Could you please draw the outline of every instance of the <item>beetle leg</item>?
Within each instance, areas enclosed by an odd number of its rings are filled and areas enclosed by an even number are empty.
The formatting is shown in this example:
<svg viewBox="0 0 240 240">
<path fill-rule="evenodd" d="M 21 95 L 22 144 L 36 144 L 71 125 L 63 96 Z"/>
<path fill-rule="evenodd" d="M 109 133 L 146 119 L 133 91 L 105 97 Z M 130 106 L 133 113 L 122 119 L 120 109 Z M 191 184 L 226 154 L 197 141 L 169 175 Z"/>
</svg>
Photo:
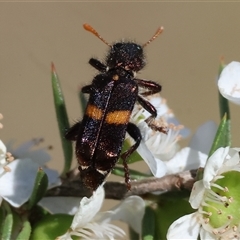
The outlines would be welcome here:
<svg viewBox="0 0 240 240">
<path fill-rule="evenodd" d="M 99 71 L 101 72 L 105 72 L 107 71 L 107 67 L 102 63 L 98 60 L 94 58 L 92 58 L 89 60 L 89 64 Z"/>
<path fill-rule="evenodd" d="M 135 140 L 135 144 L 130 147 L 130 149 L 129 149 L 121 155 L 122 160 L 123 158 L 123 163 L 125 174 L 125 182 L 127 186 L 128 190 L 130 190 L 131 189 L 129 173 L 129 169 L 127 163 L 127 158 L 136 150 L 140 143 L 142 138 L 139 128 L 134 124 L 132 123 L 128 123 L 127 130 L 128 134 Z"/>
<path fill-rule="evenodd" d="M 151 114 L 150 118 L 151 117 L 152 118 L 156 118 L 157 114 L 157 110 L 156 109 L 151 103 L 140 96 L 138 95 L 137 101 L 138 101 L 141 106 Z"/>
<path fill-rule="evenodd" d="M 142 93 L 141 94 L 141 95 L 146 96 L 147 96 L 160 92 L 162 88 L 158 83 L 148 80 L 140 79 L 134 79 L 134 80 L 138 85 L 140 87 L 148 89 L 149 90 Z"/>
<path fill-rule="evenodd" d="M 76 141 L 77 139 L 78 134 L 81 123 L 80 121 L 76 123 L 66 131 L 65 136 L 66 139 L 72 141 Z"/>
<path fill-rule="evenodd" d="M 168 132 L 168 128 L 165 126 L 159 126 L 155 124 L 154 125 L 153 118 L 152 119 L 150 115 L 150 117 L 145 120 L 145 121 L 152 130 L 164 133 L 165 134 L 169 133 Z"/>
<path fill-rule="evenodd" d="M 91 85 L 87 85 L 83 87 L 82 88 L 81 90 L 83 94 L 84 93 L 90 94 L 92 91 L 92 83 Z"/>
<path fill-rule="evenodd" d="M 165 128 L 163 125 L 163 127 L 155 125 L 153 122 L 154 118 L 158 117 L 157 116 L 157 111 L 155 107 L 149 102 L 140 96 L 138 96 L 138 99 L 137 99 L 140 105 L 143 105 L 141 106 L 149 112 L 152 115 L 148 117 L 145 121 L 152 130 L 161 132 L 166 134 L 167 132 L 166 126 Z"/>
</svg>

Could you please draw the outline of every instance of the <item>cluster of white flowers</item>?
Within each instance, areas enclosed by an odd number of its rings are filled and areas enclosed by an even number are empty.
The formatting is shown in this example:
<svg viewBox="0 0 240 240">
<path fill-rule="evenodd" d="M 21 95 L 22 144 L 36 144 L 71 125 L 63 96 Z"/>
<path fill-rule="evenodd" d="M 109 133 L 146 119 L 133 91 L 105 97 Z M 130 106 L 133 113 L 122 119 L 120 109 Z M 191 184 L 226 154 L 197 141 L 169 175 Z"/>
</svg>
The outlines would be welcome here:
<svg viewBox="0 0 240 240">
<path fill-rule="evenodd" d="M 10 150 L 11 154 L 8 152 L 6 147 L 0 139 L 0 200 L 4 199 L 8 202 L 15 207 L 19 207 L 28 200 L 32 192 L 37 172 L 39 168 L 43 168 L 46 173 L 48 177 L 49 183 L 49 188 L 53 187 L 60 184 L 59 175 L 57 171 L 46 168 L 45 165 L 49 158 L 45 158 L 47 154 L 44 150 L 39 149 L 37 150 L 29 151 L 31 147 L 35 144 L 35 141 L 33 140 L 26 143 L 17 150 Z"/>
<path fill-rule="evenodd" d="M 112 221 L 116 220 L 120 220 L 129 224 L 136 233 L 141 233 L 141 225 L 143 217 L 145 210 L 145 203 L 143 199 L 137 196 L 133 196 L 129 197 L 124 200 L 117 206 L 113 209 L 109 211 L 103 212 L 99 212 L 104 200 L 104 195 L 105 197 L 103 186 L 100 186 L 93 194 L 91 198 L 84 197 L 80 202 L 79 209 L 75 215 L 71 225 L 68 231 L 63 235 L 57 238 L 57 240 L 67 240 L 72 239 L 71 236 L 77 236 L 83 239 L 114 239 L 125 236 L 125 232 L 120 228 L 110 223 Z"/>
<path fill-rule="evenodd" d="M 227 147 L 217 149 L 208 160 L 205 166 L 203 177 L 203 179 L 196 182 L 193 187 L 189 201 L 193 209 L 198 210 L 191 214 L 182 217 L 173 222 L 168 231 L 167 235 L 167 239 L 200 239 L 217 239 L 221 240 L 240 239 L 240 193 L 238 188 L 238 184 L 240 180 L 240 148 L 233 148 Z M 218 81 L 218 88 L 223 97 L 236 104 L 240 104 L 240 62 L 232 62 L 223 69 Z"/>
<path fill-rule="evenodd" d="M 166 175 L 180 172 L 185 170 L 196 169 L 199 167 L 204 167 L 210 147 L 216 132 L 217 127 L 215 123 L 211 121 L 207 122 L 201 126 L 199 128 L 193 137 L 188 147 L 180 149 L 178 142 L 181 138 L 189 135 L 189 130 L 178 124 L 178 120 L 174 116 L 173 112 L 168 107 L 165 99 L 161 98 L 159 94 L 151 96 L 148 99 L 158 111 L 158 115 L 154 122 L 158 126 L 162 126 L 169 130 L 167 134 L 157 131 L 152 130 L 145 121 L 150 115 L 146 110 L 137 105 L 133 112 L 131 121 L 137 125 L 141 131 L 143 139 L 137 151 L 148 165 L 152 173 L 156 177 L 162 177 Z M 130 137 L 127 141 L 131 142 Z"/>
<path fill-rule="evenodd" d="M 199 128 L 197 132 L 190 142 L 190 146 L 179 150 L 178 142 L 180 138 L 180 133 L 184 136 L 188 135 L 188 130 L 179 125 L 175 126 L 178 122 L 171 111 L 166 104 L 166 100 L 162 99 L 159 95 L 149 97 L 150 102 L 155 106 L 158 111 L 158 115 L 154 123 L 160 126 L 164 126 L 170 130 L 165 134 L 159 131 L 155 131 L 149 128 L 145 120 L 149 117 L 149 113 L 141 107 L 136 106 L 133 112 L 131 121 L 137 125 L 141 132 L 143 139 L 137 151 L 148 165 L 152 173 L 156 177 L 161 177 L 167 174 L 180 172 L 184 170 L 193 169 L 204 166 L 206 162 L 208 152 L 216 132 L 216 125 L 212 122 L 208 122 Z M 102 213 L 98 213 L 103 200 L 103 190 L 98 189 L 89 200 L 87 197 L 82 199 L 69 231 L 57 239 L 71 239 L 71 236 L 75 235 L 85 239 L 113 239 L 122 236 L 123 232 L 117 227 L 108 223 L 114 219 L 121 219 L 128 223 L 137 233 L 141 233 L 141 223 L 144 211 L 145 204 L 141 198 L 134 196 L 123 201 L 119 206 L 117 211 L 113 211 Z M 133 223 L 139 227 L 132 226 Z M 132 142 L 129 137 L 128 141 Z"/>
<path fill-rule="evenodd" d="M 238 188 L 238 183 L 240 180 L 240 148 L 231 148 L 228 147 L 224 148 L 220 148 L 214 152 L 207 162 L 204 172 L 203 179 L 195 183 L 189 200 L 192 207 L 193 208 L 198 210 L 191 214 L 184 216 L 177 220 L 170 226 L 167 237 L 169 239 L 198 239 L 199 233 L 201 239 L 240 239 L 240 215 L 239 211 L 240 205 L 240 194 Z"/>
<path fill-rule="evenodd" d="M 131 119 L 140 129 L 143 139 L 137 151 L 147 164 L 155 177 L 161 177 L 167 174 L 177 173 L 185 170 L 196 169 L 200 167 L 205 167 L 203 178 L 195 183 L 189 201 L 193 209 L 197 209 L 194 213 L 184 216 L 172 223 L 167 234 L 167 239 L 198 239 L 200 234 L 200 239 L 240 239 L 240 195 L 237 187 L 240 180 L 240 148 L 220 148 L 207 160 L 209 151 L 217 129 L 216 123 L 208 122 L 200 126 L 187 147 L 180 149 L 178 142 L 183 137 L 188 135 L 189 131 L 178 123 L 173 113 L 168 107 L 165 100 L 157 94 L 148 98 L 158 111 L 158 116 L 153 122 L 156 126 L 168 129 L 167 134 L 150 128 L 145 120 L 151 115 L 138 104 L 134 109 Z M 126 233 L 120 228 L 110 222 L 120 220 L 128 223 L 136 233 L 141 234 L 141 226 L 145 208 L 145 201 L 137 196 L 128 197 L 113 209 L 105 212 L 100 212 L 105 196 L 103 185 L 93 193 L 90 198 L 58 198 L 44 198 L 38 203 L 53 213 L 66 212 L 75 215 L 68 231 L 56 239 L 61 240 L 68 240 L 75 236 L 85 239 L 113 239 L 123 237 Z M 0 139 L 0 205 L 3 199 L 15 207 L 19 207 L 28 200 L 31 194 L 38 169 L 42 167 L 48 176 L 49 188 L 56 186 L 60 184 L 58 172 L 44 167 L 51 157 L 43 149 L 31 150 L 35 143 L 34 139 L 14 150 L 9 145 L 8 150 L 13 154 L 11 155 Z M 240 63 L 233 62 L 224 69 L 218 82 L 219 90 L 222 95 L 235 103 L 240 104 Z M 80 200 L 80 207 L 76 206 Z M 131 142 L 130 137 L 126 140 Z"/>
<path fill-rule="evenodd" d="M 34 150 L 30 149 L 35 145 L 35 140 L 32 140 L 26 143 L 15 150 L 11 149 L 11 147 L 7 148 L 0 139 L 0 204 L 3 199 L 10 203 L 13 207 L 19 207 L 28 200 L 32 192 L 37 172 L 40 167 L 44 168 L 49 180 L 49 187 L 59 185 L 60 181 L 57 171 L 45 168 L 46 162 L 50 160 L 50 156 L 42 149 Z M 2 118 L 1 114 L 0 118 Z M 1 127 L 3 126 L 1 123 Z"/>
</svg>

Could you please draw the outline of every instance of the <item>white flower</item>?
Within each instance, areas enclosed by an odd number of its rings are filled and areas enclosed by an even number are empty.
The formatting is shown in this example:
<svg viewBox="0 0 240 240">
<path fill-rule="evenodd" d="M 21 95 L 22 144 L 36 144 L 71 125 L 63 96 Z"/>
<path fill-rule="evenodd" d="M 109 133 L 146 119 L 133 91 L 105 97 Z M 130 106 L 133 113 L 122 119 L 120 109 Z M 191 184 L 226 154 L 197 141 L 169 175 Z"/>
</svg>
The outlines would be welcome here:
<svg viewBox="0 0 240 240">
<path fill-rule="evenodd" d="M 15 145 L 14 141 L 11 141 L 7 144 L 7 148 L 12 154 L 15 158 L 20 158 L 18 159 L 25 158 L 29 158 L 38 163 L 42 165 L 40 166 L 44 166 L 51 158 L 47 150 L 47 148 L 39 148 L 39 146 L 43 140 L 44 139 L 38 138 L 30 140 L 26 142 L 25 142 L 16 148 L 16 147 L 13 146 Z"/>
<path fill-rule="evenodd" d="M 190 148 L 201 152 L 207 155 L 208 155 L 212 144 L 216 134 L 218 126 L 215 122 L 211 121 L 207 121 L 199 127 L 191 139 L 189 145 Z"/>
<path fill-rule="evenodd" d="M 165 163 L 167 171 L 168 174 L 172 174 L 188 170 L 195 169 L 205 166 L 209 151 L 210 151 L 210 147 L 214 139 L 217 129 L 217 125 L 212 121 L 208 121 L 199 127 L 196 132 L 193 136 L 190 142 L 188 147 L 183 148 L 175 154 L 173 158 L 166 162 Z"/>
<path fill-rule="evenodd" d="M 240 104 L 240 63 L 238 62 L 232 62 L 226 66 L 223 70 L 219 78 L 218 83 L 218 87 L 220 92 L 223 96 L 224 97 L 230 101 L 236 104 Z"/>
<path fill-rule="evenodd" d="M 157 131 L 152 130 L 145 121 L 150 115 L 147 111 L 140 106 L 136 106 L 133 112 L 131 121 L 137 125 L 141 132 L 143 140 L 137 150 L 137 151 L 148 165 L 152 173 L 156 177 L 162 177 L 167 174 L 172 174 L 187 170 L 195 169 L 200 167 L 204 167 L 206 162 L 208 153 L 217 129 L 215 122 L 210 121 L 200 126 L 190 143 L 189 147 L 179 150 L 178 140 L 181 139 L 181 134 L 187 137 L 189 130 L 180 125 L 176 126 L 172 123 L 178 123 L 172 112 L 166 104 L 166 100 L 162 99 L 159 95 L 155 95 L 148 99 L 158 111 L 158 115 L 154 123 L 158 126 L 165 126 L 169 129 L 167 134 Z M 127 138 L 131 145 L 133 144 L 132 138 Z"/>
<path fill-rule="evenodd" d="M 175 126 L 172 122 L 179 123 L 175 118 L 173 113 L 168 107 L 165 99 L 161 98 L 159 94 L 155 94 L 147 98 L 153 105 L 156 109 L 158 114 L 156 118 L 151 122 L 154 126 L 163 127 L 163 130 L 168 130 L 167 134 L 160 131 L 151 129 L 146 121 L 150 116 L 151 114 L 139 105 L 136 105 L 133 111 L 131 118 L 131 122 L 135 123 L 141 132 L 142 138 L 140 145 L 137 149 L 137 151 L 148 165 L 153 175 L 157 177 L 161 177 L 165 175 L 167 171 L 164 161 L 168 161 L 170 159 L 175 155 L 179 148 L 178 142 L 180 138 L 180 132 L 182 131 L 183 135 L 187 136 L 189 130 L 184 129 L 182 125 Z M 132 138 L 127 138 L 127 142 L 128 141 L 133 144 Z"/>
<path fill-rule="evenodd" d="M 59 196 L 55 197 L 44 197 L 37 203 L 49 212 L 53 214 L 63 213 L 64 214 L 75 215 L 78 210 L 79 203 L 81 199 L 80 197 L 63 197 Z"/>
<path fill-rule="evenodd" d="M 3 176 L 11 171 L 11 170 L 8 165 L 9 163 L 13 161 L 13 158 L 9 152 L 8 154 L 6 147 L 2 141 L 0 139 L 0 206 L 4 196 L 3 191 L 1 191 L 1 179 L 3 179 Z"/>
<path fill-rule="evenodd" d="M 27 159 L 25 158 L 31 159 L 31 161 L 35 163 L 44 170 L 48 177 L 48 189 L 52 188 L 61 184 L 61 180 L 60 182 L 58 171 L 50 169 L 46 167 L 47 161 L 48 163 L 51 159 L 46 147 L 44 147 L 40 148 L 39 145 L 42 141 L 44 139 L 40 138 L 36 138 L 22 144 L 17 148 L 13 148 L 14 142 L 10 142 L 7 146 L 7 148 L 15 158 L 22 159 Z"/>
<path fill-rule="evenodd" d="M 179 124 L 173 113 L 166 104 L 166 100 L 162 98 L 159 94 L 148 96 L 147 100 L 156 108 L 157 112 L 157 117 L 151 122 L 158 127 L 162 127 L 169 131 L 165 134 L 159 131 L 155 131 L 151 129 L 148 125 L 145 120 L 149 118 L 151 114 L 141 106 L 136 105 L 131 116 L 131 121 L 139 127 L 141 131 L 143 141 L 152 153 L 159 158 L 163 160 L 167 160 L 171 158 L 176 152 L 179 149 L 178 142 L 182 137 L 186 137 L 189 133 L 189 130 L 180 125 Z"/>
<path fill-rule="evenodd" d="M 240 239 L 240 215 L 239 211 L 240 207 L 240 193 L 238 187 L 240 180 L 240 159 L 239 154 L 240 148 L 231 148 L 227 147 L 225 148 L 220 148 L 214 152 L 207 162 L 202 180 L 196 182 L 193 187 L 189 202 L 194 209 L 197 209 L 197 212 L 182 217 L 173 223 L 168 230 L 167 239 L 198 239 L 199 233 L 201 239 Z"/>
<path fill-rule="evenodd" d="M 9 154 L 7 154 L 5 145 L 0 141 L 0 198 L 3 198 L 13 206 L 15 207 L 19 207 L 28 200 L 32 192 L 37 172 L 40 167 L 42 167 L 48 176 L 49 183 L 49 187 L 55 186 L 60 184 L 57 171 L 51 170 L 44 167 L 45 163 L 46 163 L 45 154 L 40 154 L 38 150 L 36 150 L 36 158 L 33 151 L 29 153 L 31 155 L 31 159 L 29 158 L 28 152 L 23 151 L 18 155 L 17 151 L 13 151 L 15 156 L 21 156 L 21 159 L 16 159 L 13 161 L 9 161 Z M 32 141 L 29 141 L 27 145 L 33 145 Z"/>
<path fill-rule="evenodd" d="M 123 237 L 126 233 L 121 229 L 109 222 L 115 220 L 120 220 L 125 222 L 129 224 L 137 233 L 141 233 L 141 222 L 144 214 L 145 204 L 141 198 L 137 196 L 132 196 L 128 198 L 121 202 L 118 206 L 111 210 L 106 212 L 99 212 L 103 202 L 104 198 L 104 190 L 101 185 L 93 194 L 91 198 L 87 198 L 85 197 L 81 200 L 79 209 L 74 218 L 70 228 L 67 233 L 57 238 L 57 240 L 61 240 L 72 239 L 71 236 L 77 236 L 82 238 L 80 239 L 114 239 L 117 237 Z"/>
</svg>

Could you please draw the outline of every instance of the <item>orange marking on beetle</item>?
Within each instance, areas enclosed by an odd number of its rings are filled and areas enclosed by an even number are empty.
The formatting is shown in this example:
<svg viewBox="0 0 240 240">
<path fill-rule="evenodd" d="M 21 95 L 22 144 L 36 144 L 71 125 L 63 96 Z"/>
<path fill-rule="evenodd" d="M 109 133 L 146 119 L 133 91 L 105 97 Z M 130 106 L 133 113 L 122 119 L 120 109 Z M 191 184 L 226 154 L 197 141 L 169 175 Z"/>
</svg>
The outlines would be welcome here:
<svg viewBox="0 0 240 240">
<path fill-rule="evenodd" d="M 102 119 L 102 117 L 103 113 L 101 109 L 100 109 L 94 105 L 90 104 L 88 104 L 86 111 L 85 115 L 86 114 L 89 117 L 93 119 L 98 120 Z"/>
<path fill-rule="evenodd" d="M 119 80 L 119 76 L 117 74 L 113 76 L 113 80 L 115 81 Z"/>
<path fill-rule="evenodd" d="M 105 121 L 109 124 L 124 124 L 128 123 L 131 113 L 131 111 L 125 110 L 121 110 L 119 111 L 109 112 L 106 117 Z"/>
</svg>

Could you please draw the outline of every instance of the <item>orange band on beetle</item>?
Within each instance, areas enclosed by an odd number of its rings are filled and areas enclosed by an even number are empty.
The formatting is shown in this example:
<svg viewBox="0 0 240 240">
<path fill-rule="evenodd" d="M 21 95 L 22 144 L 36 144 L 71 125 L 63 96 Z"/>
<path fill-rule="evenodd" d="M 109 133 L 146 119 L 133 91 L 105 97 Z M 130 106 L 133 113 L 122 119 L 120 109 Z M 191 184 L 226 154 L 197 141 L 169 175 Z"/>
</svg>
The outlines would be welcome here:
<svg viewBox="0 0 240 240">
<path fill-rule="evenodd" d="M 108 113 L 105 120 L 108 124 L 125 124 L 129 122 L 129 117 L 130 119 L 131 112 L 127 110 L 119 110 L 121 111 L 116 111 Z"/>
<path fill-rule="evenodd" d="M 86 111 L 85 115 L 86 114 L 89 117 L 96 120 L 101 120 L 103 115 L 103 114 L 102 110 L 95 106 L 96 105 L 88 104 Z"/>
</svg>

